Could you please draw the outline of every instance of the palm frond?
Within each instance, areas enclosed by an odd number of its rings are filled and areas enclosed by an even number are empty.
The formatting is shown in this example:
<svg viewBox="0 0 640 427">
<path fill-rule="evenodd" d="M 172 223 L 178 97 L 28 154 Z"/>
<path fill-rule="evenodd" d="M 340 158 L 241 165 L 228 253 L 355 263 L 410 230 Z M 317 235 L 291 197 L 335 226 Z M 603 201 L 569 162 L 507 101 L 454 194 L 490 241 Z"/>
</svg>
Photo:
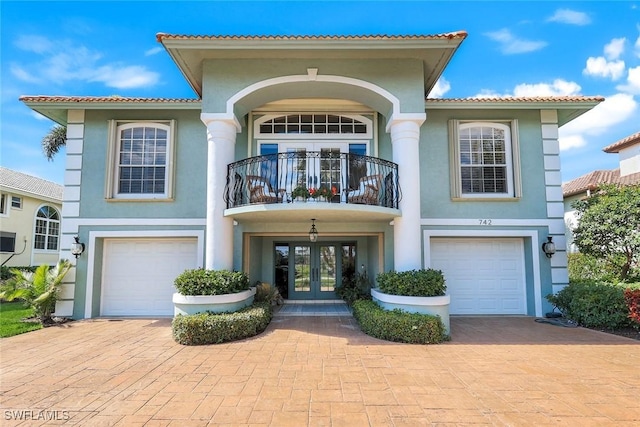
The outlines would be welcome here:
<svg viewBox="0 0 640 427">
<path fill-rule="evenodd" d="M 66 145 L 66 140 L 67 130 L 66 126 L 56 125 L 42 138 L 41 144 L 43 151 L 48 160 L 52 161 L 54 156 L 58 153 L 61 148 Z"/>
</svg>

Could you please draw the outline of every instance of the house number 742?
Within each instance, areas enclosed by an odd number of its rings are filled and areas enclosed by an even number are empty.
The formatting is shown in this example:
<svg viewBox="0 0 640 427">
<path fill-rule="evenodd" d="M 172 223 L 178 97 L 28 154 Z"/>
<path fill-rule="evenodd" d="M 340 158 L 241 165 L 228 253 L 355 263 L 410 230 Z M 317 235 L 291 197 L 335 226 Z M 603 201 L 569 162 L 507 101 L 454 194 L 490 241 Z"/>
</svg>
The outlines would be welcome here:
<svg viewBox="0 0 640 427">
<path fill-rule="evenodd" d="M 479 219 L 479 225 L 486 226 L 491 226 L 492 224 L 492 220 L 490 219 Z"/>
</svg>

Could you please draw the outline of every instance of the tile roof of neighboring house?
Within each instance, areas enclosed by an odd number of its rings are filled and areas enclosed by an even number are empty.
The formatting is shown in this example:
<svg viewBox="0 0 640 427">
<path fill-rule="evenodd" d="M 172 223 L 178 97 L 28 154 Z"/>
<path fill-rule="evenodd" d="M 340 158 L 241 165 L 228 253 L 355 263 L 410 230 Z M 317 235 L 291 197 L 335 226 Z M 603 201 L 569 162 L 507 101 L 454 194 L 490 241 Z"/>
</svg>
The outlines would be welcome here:
<svg viewBox="0 0 640 427">
<path fill-rule="evenodd" d="M 638 133 L 633 134 L 622 139 L 610 145 L 603 148 L 603 151 L 607 153 L 617 153 L 621 150 L 628 147 L 636 144 L 640 144 L 640 132 L 636 132 Z"/>
<path fill-rule="evenodd" d="M 184 35 L 160 33 L 155 34 L 158 42 L 165 40 L 231 40 L 254 41 L 258 40 L 273 41 L 285 40 L 292 41 L 334 41 L 340 41 L 379 40 L 424 40 L 445 39 L 464 38 L 468 36 L 466 30 L 432 35 L 332 35 L 252 35 Z"/>
<path fill-rule="evenodd" d="M 56 200 L 62 202 L 64 186 L 37 177 L 12 170 L 4 167 L 0 167 L 0 186 L 9 190 L 14 190 Z"/>
<path fill-rule="evenodd" d="M 612 170 L 600 170 L 594 171 L 574 179 L 562 185 L 563 196 L 567 197 L 582 193 L 588 190 L 595 190 L 599 185 L 606 184 L 614 184 L 631 185 L 640 184 L 640 172 L 621 177 L 619 168 Z"/>
</svg>

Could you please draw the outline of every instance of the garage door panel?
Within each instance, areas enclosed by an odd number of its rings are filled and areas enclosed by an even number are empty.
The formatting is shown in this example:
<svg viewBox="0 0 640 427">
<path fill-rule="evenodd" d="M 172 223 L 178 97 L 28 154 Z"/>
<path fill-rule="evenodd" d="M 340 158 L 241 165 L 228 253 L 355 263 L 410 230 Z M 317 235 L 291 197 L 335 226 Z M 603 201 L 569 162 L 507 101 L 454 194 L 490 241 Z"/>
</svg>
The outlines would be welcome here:
<svg viewBox="0 0 640 427">
<path fill-rule="evenodd" d="M 130 316 L 146 316 L 173 315 L 172 295 L 175 291 L 173 280 L 186 269 L 197 268 L 197 239 L 111 239 L 105 240 L 104 250 L 101 307 L 101 315 Z"/>
<path fill-rule="evenodd" d="M 450 314 L 526 314 L 524 267 L 524 255 L 522 238 L 431 238 L 431 266 L 444 272 L 447 285 L 447 292 L 451 297 Z"/>
</svg>

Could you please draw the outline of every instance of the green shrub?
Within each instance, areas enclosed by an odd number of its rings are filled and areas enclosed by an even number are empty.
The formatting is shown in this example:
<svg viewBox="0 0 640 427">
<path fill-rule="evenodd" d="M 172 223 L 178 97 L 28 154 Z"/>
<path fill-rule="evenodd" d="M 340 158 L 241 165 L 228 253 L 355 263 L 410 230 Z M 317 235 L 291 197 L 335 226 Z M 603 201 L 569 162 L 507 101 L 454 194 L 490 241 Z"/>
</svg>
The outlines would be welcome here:
<svg viewBox="0 0 640 427">
<path fill-rule="evenodd" d="M 599 281 L 606 282 L 611 282 L 616 280 L 621 269 L 620 262 L 616 262 L 617 258 L 613 257 L 610 261 L 581 253 L 568 253 L 568 272 L 570 282 Z"/>
<path fill-rule="evenodd" d="M 0 280 L 7 280 L 13 277 L 11 270 L 19 270 L 27 272 L 35 272 L 35 270 L 39 267 L 37 266 L 31 266 L 13 267 L 1 266 L 0 269 Z"/>
<path fill-rule="evenodd" d="M 410 313 L 397 309 L 391 311 L 383 309 L 376 302 L 365 300 L 357 300 L 353 306 L 353 314 L 363 332 L 371 336 L 388 341 L 421 344 L 441 343 L 447 339 L 444 326 L 439 316 L 424 314 Z"/>
<path fill-rule="evenodd" d="M 378 286 L 381 292 L 392 295 L 396 295 L 426 297 L 441 296 L 445 295 L 446 288 L 445 281 L 443 274 L 440 270 L 428 269 L 423 269 L 419 270 L 415 270 L 399 272 L 392 271 L 378 274 L 377 279 Z"/>
<path fill-rule="evenodd" d="M 632 326 L 632 322 L 629 316 L 629 310 L 624 298 L 624 291 L 625 287 L 640 288 L 640 284 L 617 284 L 602 282 L 573 282 L 554 295 L 549 295 L 545 297 L 554 305 L 568 318 L 583 326 L 595 328 L 617 329 Z"/>
<path fill-rule="evenodd" d="M 242 272 L 233 272 L 225 270 L 217 270 L 195 269 L 193 270 L 186 270 L 175 279 L 174 283 L 177 290 L 180 294 L 193 296 L 198 295 L 219 295 L 237 293 L 250 289 L 248 276 Z"/>
<path fill-rule="evenodd" d="M 271 305 L 266 302 L 262 302 L 233 313 L 201 313 L 193 315 L 177 315 L 172 322 L 172 333 L 175 341 L 184 345 L 199 345 L 214 344 L 237 340 L 254 336 L 264 331 L 270 322 L 272 317 Z"/>
<path fill-rule="evenodd" d="M 353 306 L 353 303 L 358 300 L 364 300 L 371 299 L 371 285 L 367 274 L 365 272 L 361 273 L 355 273 L 350 276 L 343 276 L 341 285 L 336 288 L 337 295 L 346 302 L 348 306 Z"/>
</svg>

